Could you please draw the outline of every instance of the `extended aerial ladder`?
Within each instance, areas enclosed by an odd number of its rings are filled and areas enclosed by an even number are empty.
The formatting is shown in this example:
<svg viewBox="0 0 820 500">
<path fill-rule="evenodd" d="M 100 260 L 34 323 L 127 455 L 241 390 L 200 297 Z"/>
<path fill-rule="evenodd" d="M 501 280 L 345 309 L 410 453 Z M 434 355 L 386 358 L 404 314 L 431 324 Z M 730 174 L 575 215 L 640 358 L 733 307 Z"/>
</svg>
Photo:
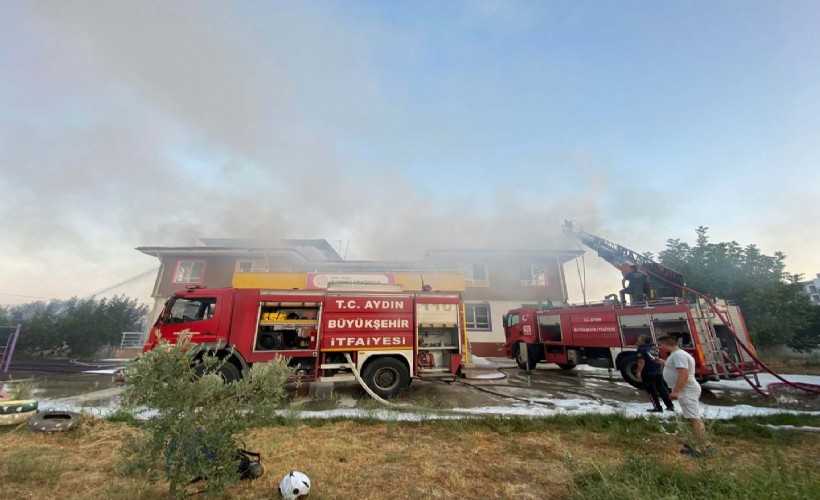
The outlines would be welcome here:
<svg viewBox="0 0 820 500">
<path fill-rule="evenodd" d="M 588 233 L 583 230 L 578 222 L 567 220 L 563 226 L 563 232 L 570 237 L 579 241 L 586 246 L 597 252 L 598 256 L 623 272 L 631 265 L 636 265 L 648 275 L 650 287 L 653 292 L 653 298 L 672 297 L 683 297 L 682 287 L 685 286 L 683 275 L 679 272 L 656 262 L 646 256 L 600 237 Z"/>
<path fill-rule="evenodd" d="M 696 321 L 701 322 L 708 328 L 709 337 L 704 350 L 709 363 L 715 365 L 723 364 L 725 373 L 729 367 L 736 369 L 756 392 L 765 397 L 771 397 L 771 393 L 767 393 L 762 390 L 755 374 L 754 382 L 741 370 L 737 367 L 736 362 L 724 351 L 709 318 L 709 314 L 719 318 L 741 349 L 763 369 L 779 380 L 780 384 L 805 391 L 812 394 L 820 394 L 820 386 L 810 384 L 790 382 L 775 372 L 760 360 L 752 350 L 739 337 L 733 325 L 732 318 L 718 307 L 715 300 L 687 286 L 681 273 L 656 262 L 639 253 L 600 237 L 585 232 L 577 221 L 565 220 L 563 230 L 566 235 L 579 241 L 591 249 L 595 250 L 600 257 L 623 272 L 628 266 L 635 265 L 648 276 L 655 299 L 670 297 L 683 297 L 688 293 L 697 298 L 696 306 L 700 313 Z"/>
</svg>

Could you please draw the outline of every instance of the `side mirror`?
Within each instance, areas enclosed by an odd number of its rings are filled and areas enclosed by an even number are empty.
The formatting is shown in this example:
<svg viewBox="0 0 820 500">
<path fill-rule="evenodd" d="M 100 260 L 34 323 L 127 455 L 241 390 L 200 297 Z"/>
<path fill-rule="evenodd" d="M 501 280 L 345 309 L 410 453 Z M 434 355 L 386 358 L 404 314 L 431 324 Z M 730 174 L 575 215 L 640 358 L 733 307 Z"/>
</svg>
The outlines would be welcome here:
<svg viewBox="0 0 820 500">
<path fill-rule="evenodd" d="M 502 323 L 504 328 L 507 328 L 509 325 L 509 315 L 505 314 L 504 314 L 502 318 Z"/>
</svg>

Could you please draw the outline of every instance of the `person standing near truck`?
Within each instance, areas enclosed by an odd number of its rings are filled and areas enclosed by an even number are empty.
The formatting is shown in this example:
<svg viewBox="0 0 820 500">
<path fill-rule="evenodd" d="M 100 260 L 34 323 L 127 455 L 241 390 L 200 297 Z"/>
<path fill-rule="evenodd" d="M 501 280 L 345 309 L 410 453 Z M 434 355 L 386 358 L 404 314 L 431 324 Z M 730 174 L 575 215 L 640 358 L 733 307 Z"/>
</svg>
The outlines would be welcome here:
<svg viewBox="0 0 820 500">
<path fill-rule="evenodd" d="M 638 340 L 637 345 L 638 345 L 637 352 L 639 356 L 637 370 L 637 379 L 643 382 L 653 404 L 653 408 L 646 411 L 653 412 L 663 412 L 660 402 L 662 399 L 667 411 L 674 411 L 674 406 L 669 397 L 668 390 L 664 381 L 661 365 L 655 360 L 659 359 L 659 353 L 656 347 L 652 345 L 652 338 L 648 335 L 641 335 Z"/>
<path fill-rule="evenodd" d="M 663 378 L 672 390 L 670 394 L 670 398 L 679 402 L 683 417 L 689 420 L 695 440 L 694 447 L 686 445 L 681 452 L 695 456 L 701 456 L 707 453 L 705 425 L 700 415 L 699 399 L 701 394 L 701 388 L 695 378 L 695 360 L 690 354 L 678 347 L 678 340 L 671 336 L 665 335 L 658 338 L 659 346 L 669 354 L 666 360 L 659 359 L 659 363 L 664 366 L 663 373 Z"/>
</svg>

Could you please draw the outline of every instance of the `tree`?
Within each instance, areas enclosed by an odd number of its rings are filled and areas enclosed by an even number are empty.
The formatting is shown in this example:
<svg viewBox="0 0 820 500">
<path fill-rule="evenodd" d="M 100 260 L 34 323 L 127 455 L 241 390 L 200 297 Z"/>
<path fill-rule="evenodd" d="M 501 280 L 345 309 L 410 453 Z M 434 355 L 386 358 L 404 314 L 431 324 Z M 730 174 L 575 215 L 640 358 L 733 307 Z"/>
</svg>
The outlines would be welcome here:
<svg viewBox="0 0 820 500">
<path fill-rule="evenodd" d="M 116 296 L 111 298 L 98 299 L 94 298 L 80 299 L 75 297 L 65 301 L 53 300 L 47 303 L 40 301 L 10 308 L 8 312 L 12 317 L 17 316 L 21 318 L 22 330 L 18 342 L 19 351 L 35 355 L 83 357 L 92 357 L 103 347 L 119 345 L 122 331 L 141 330 L 149 306 L 140 303 L 135 299 L 124 296 Z"/>
<path fill-rule="evenodd" d="M 273 422 L 285 396 L 284 384 L 293 372 L 282 358 L 266 363 L 255 364 L 240 381 L 225 383 L 216 373 L 225 361 L 207 355 L 199 364 L 193 364 L 187 352 L 190 347 L 189 337 L 182 335 L 178 343 L 170 344 L 166 341 L 133 362 L 125 372 L 125 389 L 121 398 L 121 411 L 129 414 L 149 408 L 152 415 L 143 425 L 146 433 L 128 441 L 123 451 L 132 469 L 146 473 L 153 482 L 163 476 L 168 480 L 171 497 L 188 497 L 188 483 L 196 477 L 207 478 L 207 491 L 217 496 L 239 479 L 237 449 L 243 433 L 255 427 Z"/>
<path fill-rule="evenodd" d="M 820 344 L 820 331 L 806 332 L 811 326 L 816 311 L 798 283 L 799 277 L 786 271 L 786 255 L 778 251 L 772 256 L 763 254 L 757 246 L 752 244 L 743 247 L 735 241 L 716 243 L 709 242 L 708 228 L 702 226 L 697 229 L 696 245 L 692 246 L 678 239 L 668 239 L 666 249 L 660 252 L 658 258 L 661 263 L 682 273 L 686 280 L 687 285 L 710 296 L 733 300 L 739 305 L 755 342 L 761 345 L 786 344 L 795 349 L 809 349 Z"/>
</svg>

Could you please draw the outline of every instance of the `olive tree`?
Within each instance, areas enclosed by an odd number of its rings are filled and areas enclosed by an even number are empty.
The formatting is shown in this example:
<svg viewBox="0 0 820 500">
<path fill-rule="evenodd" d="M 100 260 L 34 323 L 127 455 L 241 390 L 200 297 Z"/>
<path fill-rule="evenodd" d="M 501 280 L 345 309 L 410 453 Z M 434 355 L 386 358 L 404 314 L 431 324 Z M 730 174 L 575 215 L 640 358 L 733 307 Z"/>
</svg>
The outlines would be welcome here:
<svg viewBox="0 0 820 500">
<path fill-rule="evenodd" d="M 152 480 L 164 477 L 168 482 L 171 497 L 182 497 L 188 495 L 189 483 L 196 478 L 203 478 L 209 493 L 219 494 L 239 479 L 237 449 L 246 432 L 255 427 L 273 422 L 286 396 L 285 383 L 292 372 L 282 360 L 253 365 L 240 380 L 227 383 L 218 375 L 219 365 L 228 361 L 207 355 L 194 363 L 189 353 L 192 345 L 184 336 L 175 345 L 164 341 L 131 364 L 124 372 L 125 388 L 118 411 L 130 414 L 141 412 L 149 418 L 140 426 L 146 431 L 127 441 L 123 451 L 131 470 L 147 473 Z"/>
</svg>

